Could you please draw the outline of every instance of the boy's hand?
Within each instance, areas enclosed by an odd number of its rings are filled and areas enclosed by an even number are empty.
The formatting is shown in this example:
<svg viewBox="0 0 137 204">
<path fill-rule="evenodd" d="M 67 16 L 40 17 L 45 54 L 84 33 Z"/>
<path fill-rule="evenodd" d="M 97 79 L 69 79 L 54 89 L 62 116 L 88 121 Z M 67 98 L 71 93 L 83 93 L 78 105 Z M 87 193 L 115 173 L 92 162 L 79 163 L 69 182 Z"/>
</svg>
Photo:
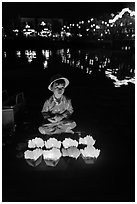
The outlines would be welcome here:
<svg viewBox="0 0 137 204">
<path fill-rule="evenodd" d="M 48 118 L 48 119 L 50 122 L 54 123 L 58 122 L 62 120 L 62 117 L 60 116 L 56 116 L 52 118 Z"/>
<path fill-rule="evenodd" d="M 54 117 L 57 121 L 58 122 L 62 120 L 62 117 L 60 116 L 56 116 Z"/>
<path fill-rule="evenodd" d="M 54 118 L 50 119 L 52 118 L 48 118 L 49 121 L 53 123 L 56 123 L 58 121 Z"/>
</svg>

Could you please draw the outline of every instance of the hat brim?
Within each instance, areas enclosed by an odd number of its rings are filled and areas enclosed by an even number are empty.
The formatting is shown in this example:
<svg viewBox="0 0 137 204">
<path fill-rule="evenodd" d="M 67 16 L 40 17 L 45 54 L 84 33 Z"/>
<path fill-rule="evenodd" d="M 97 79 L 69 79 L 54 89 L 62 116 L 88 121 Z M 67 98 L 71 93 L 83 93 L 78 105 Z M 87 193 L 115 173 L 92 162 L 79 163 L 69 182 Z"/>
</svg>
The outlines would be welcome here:
<svg viewBox="0 0 137 204">
<path fill-rule="evenodd" d="M 69 84 L 69 80 L 66 78 L 62 77 L 57 79 L 53 81 L 52 81 L 48 87 L 49 90 L 52 91 L 52 88 L 51 88 L 54 82 L 59 80 L 62 79 L 65 81 L 65 89 Z"/>
</svg>

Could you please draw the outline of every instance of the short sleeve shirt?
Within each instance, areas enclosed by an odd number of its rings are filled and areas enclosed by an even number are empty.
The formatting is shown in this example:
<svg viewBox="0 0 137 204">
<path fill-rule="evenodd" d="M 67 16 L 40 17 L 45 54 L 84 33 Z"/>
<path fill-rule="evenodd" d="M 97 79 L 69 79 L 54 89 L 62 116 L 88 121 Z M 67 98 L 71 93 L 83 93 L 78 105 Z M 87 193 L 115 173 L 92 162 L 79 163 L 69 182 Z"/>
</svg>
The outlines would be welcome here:
<svg viewBox="0 0 137 204">
<path fill-rule="evenodd" d="M 60 103 L 57 103 L 55 99 L 54 100 L 54 96 L 52 96 L 47 100 L 45 102 L 43 107 L 42 112 L 49 112 L 49 111 L 54 114 L 59 113 L 57 114 L 62 114 L 63 112 L 67 110 L 71 115 L 73 112 L 73 108 L 71 103 L 71 99 L 65 98 L 67 97 L 63 95 L 61 99 Z"/>
</svg>

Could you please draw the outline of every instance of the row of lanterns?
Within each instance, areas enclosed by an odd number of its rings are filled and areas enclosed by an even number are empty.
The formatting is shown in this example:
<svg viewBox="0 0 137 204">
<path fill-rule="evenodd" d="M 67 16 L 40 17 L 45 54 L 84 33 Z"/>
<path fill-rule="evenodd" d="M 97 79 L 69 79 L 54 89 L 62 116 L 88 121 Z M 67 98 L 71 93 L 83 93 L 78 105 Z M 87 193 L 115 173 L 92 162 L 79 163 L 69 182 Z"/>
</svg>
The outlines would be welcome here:
<svg viewBox="0 0 137 204">
<path fill-rule="evenodd" d="M 92 136 L 88 135 L 87 136 L 83 138 L 79 138 L 79 141 L 74 140 L 70 138 L 66 138 L 62 141 L 64 142 L 59 141 L 55 138 L 50 138 L 49 140 L 45 141 L 43 139 L 39 138 L 35 137 L 37 138 L 28 141 L 28 151 L 27 149 L 24 153 L 24 157 L 28 164 L 32 166 L 37 166 L 42 162 L 42 158 L 44 160 L 48 167 L 49 166 L 56 166 L 62 156 L 65 157 L 69 157 L 77 159 L 81 154 L 81 156 L 87 164 L 88 163 L 92 163 L 94 159 L 97 159 L 100 154 L 100 150 L 99 150 L 94 147 L 95 141 Z M 80 145 L 84 145 L 84 148 L 79 148 Z"/>
</svg>

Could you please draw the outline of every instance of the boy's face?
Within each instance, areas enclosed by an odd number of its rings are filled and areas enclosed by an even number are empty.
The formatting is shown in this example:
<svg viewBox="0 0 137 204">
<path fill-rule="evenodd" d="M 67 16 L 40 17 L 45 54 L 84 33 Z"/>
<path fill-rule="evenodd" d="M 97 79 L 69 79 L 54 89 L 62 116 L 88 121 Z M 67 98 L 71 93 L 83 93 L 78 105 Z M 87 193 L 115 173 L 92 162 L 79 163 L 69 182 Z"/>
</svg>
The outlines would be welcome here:
<svg viewBox="0 0 137 204">
<path fill-rule="evenodd" d="M 53 85 L 53 88 L 52 88 L 55 98 L 59 99 L 59 97 L 60 99 L 63 94 L 65 90 L 65 85 L 63 84 L 59 84 L 55 82 Z"/>
</svg>

